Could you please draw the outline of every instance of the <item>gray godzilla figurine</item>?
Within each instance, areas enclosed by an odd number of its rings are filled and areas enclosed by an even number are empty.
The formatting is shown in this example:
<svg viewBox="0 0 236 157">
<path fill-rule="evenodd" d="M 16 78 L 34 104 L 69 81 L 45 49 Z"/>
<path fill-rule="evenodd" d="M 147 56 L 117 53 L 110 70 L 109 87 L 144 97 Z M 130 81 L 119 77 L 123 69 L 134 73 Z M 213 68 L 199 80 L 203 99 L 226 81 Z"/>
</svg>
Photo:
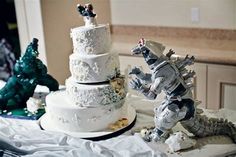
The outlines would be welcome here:
<svg viewBox="0 0 236 157">
<path fill-rule="evenodd" d="M 183 127 L 193 134 L 198 137 L 203 137 L 215 135 L 226 135 L 232 138 L 233 142 L 236 143 L 236 128 L 233 123 L 227 121 L 222 119 L 216 119 L 212 118 L 210 119 L 197 113 L 196 110 L 196 105 L 197 101 L 194 100 L 192 94 L 191 89 L 193 86 L 191 79 L 196 73 L 193 71 L 188 71 L 185 67 L 193 64 L 195 58 L 187 56 L 182 60 L 178 59 L 176 60 L 172 60 L 171 57 L 174 53 L 171 49 L 165 56 L 163 52 L 166 47 L 161 44 L 156 42 L 143 39 L 140 39 L 138 45 L 133 48 L 132 51 L 134 55 L 142 54 L 144 58 L 150 69 L 151 73 L 143 73 L 140 69 L 135 67 L 131 70 L 130 75 L 134 75 L 137 77 L 129 82 L 131 88 L 140 92 L 148 98 L 151 99 L 155 99 L 157 95 L 163 91 L 165 92 L 166 96 L 165 100 L 163 102 L 159 107 L 154 109 L 155 115 L 154 119 L 155 123 L 155 128 L 145 135 L 144 139 L 148 141 L 154 140 L 155 141 L 165 140 L 168 136 L 170 130 L 179 122 L 181 123 Z"/>
</svg>

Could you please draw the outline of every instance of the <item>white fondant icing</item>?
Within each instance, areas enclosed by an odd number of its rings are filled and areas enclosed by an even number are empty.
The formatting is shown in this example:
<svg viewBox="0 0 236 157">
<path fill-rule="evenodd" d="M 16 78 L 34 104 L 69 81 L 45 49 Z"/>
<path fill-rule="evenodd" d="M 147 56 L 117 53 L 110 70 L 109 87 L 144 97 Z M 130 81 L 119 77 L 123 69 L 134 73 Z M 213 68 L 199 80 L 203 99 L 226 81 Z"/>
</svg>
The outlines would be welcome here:
<svg viewBox="0 0 236 157">
<path fill-rule="evenodd" d="M 110 51 L 111 44 L 110 33 L 109 25 L 97 25 L 99 26 L 91 27 L 87 27 L 83 26 L 71 29 L 71 36 L 73 43 L 73 51 L 74 53 L 83 54 L 99 54 L 106 53 Z"/>
<path fill-rule="evenodd" d="M 117 102 L 125 98 L 125 93 L 124 95 L 120 95 L 112 86 L 110 83 L 90 84 L 80 84 L 76 82 L 75 81 L 74 79 L 70 77 L 70 78 L 67 79 L 65 83 L 66 85 L 66 90 L 70 98 L 74 103 L 75 104 L 82 107 L 84 106 L 91 107 L 101 106 L 108 105 L 112 103 Z"/>
<path fill-rule="evenodd" d="M 51 122 L 60 130 L 69 131 L 81 131 L 79 132 L 97 131 L 102 130 L 107 128 L 109 124 L 116 122 L 121 116 L 122 110 L 121 108 L 125 100 L 126 92 L 124 82 L 122 78 L 112 79 L 119 75 L 119 61 L 118 54 L 110 51 L 111 43 L 109 25 L 90 25 L 91 21 L 87 21 L 89 26 L 84 26 L 71 29 L 71 36 L 73 43 L 73 54 L 69 56 L 71 77 L 66 80 L 66 90 L 59 91 L 49 94 L 46 98 L 46 108 L 47 116 Z M 103 82 L 109 82 L 110 83 L 100 83 Z M 88 84 L 81 84 L 86 83 Z"/>
<path fill-rule="evenodd" d="M 72 76 L 77 82 L 82 83 L 94 83 L 107 81 L 116 76 L 119 72 L 119 61 L 118 54 L 116 53 L 104 53 L 106 54 L 94 55 L 84 55 L 74 54 L 70 55 L 70 71 L 72 75 Z"/>
<path fill-rule="evenodd" d="M 115 103 L 112 103 L 108 105 L 104 106 L 94 107 L 90 108 L 84 107 L 80 107 L 74 104 L 71 100 L 67 98 L 67 95 L 65 90 L 60 90 L 62 91 L 58 91 L 50 93 L 46 98 L 46 109 L 47 115 L 52 123 L 59 129 L 61 130 L 68 131 L 98 131 L 106 129 L 108 125 L 115 122 L 119 119 L 121 118 L 122 108 L 123 102 L 124 104 L 124 99 Z"/>
<path fill-rule="evenodd" d="M 41 99 L 37 99 L 32 97 L 30 97 L 26 103 L 27 106 L 27 110 L 32 113 L 34 114 L 39 110 L 37 109 L 43 108 L 43 103 Z"/>
</svg>

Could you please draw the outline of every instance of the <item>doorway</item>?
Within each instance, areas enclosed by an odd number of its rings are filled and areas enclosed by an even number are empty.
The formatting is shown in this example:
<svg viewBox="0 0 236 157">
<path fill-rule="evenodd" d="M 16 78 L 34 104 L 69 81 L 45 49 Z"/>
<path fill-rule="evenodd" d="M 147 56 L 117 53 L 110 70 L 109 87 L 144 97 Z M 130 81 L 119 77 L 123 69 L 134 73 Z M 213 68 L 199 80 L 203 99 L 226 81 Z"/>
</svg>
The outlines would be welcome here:
<svg viewBox="0 0 236 157">
<path fill-rule="evenodd" d="M 1 0 L 0 3 L 0 40 L 4 38 L 9 44 L 12 48 L 12 50 L 14 53 L 16 59 L 18 59 L 20 56 L 21 52 L 20 47 L 20 43 L 19 39 L 18 30 L 17 24 L 15 7 L 14 0 Z"/>
</svg>

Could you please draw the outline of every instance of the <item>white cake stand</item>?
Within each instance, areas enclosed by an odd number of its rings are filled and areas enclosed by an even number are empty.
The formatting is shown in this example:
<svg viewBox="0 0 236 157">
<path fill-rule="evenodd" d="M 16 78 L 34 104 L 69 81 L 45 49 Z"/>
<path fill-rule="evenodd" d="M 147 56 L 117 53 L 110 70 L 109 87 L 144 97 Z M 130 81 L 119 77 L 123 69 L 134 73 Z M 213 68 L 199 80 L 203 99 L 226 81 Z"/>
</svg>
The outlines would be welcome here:
<svg viewBox="0 0 236 157">
<path fill-rule="evenodd" d="M 101 131 L 95 132 L 74 132 L 64 131 L 56 128 L 53 123 L 51 123 L 49 118 L 47 117 L 47 113 L 42 116 L 39 121 L 39 124 L 42 130 L 51 131 L 61 132 L 72 136 L 75 137 L 92 140 L 94 141 L 103 140 L 118 136 L 132 128 L 135 124 L 136 120 L 136 113 L 135 109 L 131 106 L 129 104 L 125 103 L 123 107 L 127 108 L 127 109 L 123 111 L 122 116 L 123 117 L 127 118 L 129 123 L 127 124 L 129 125 L 125 126 L 124 127 L 114 131 L 108 130 Z"/>
</svg>

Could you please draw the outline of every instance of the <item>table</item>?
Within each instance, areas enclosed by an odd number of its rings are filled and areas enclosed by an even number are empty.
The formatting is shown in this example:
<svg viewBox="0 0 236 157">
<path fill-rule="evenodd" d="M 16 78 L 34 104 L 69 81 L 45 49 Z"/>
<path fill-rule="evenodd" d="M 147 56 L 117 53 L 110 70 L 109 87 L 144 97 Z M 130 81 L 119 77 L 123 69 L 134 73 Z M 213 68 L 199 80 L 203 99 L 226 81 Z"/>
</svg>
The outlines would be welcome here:
<svg viewBox="0 0 236 157">
<path fill-rule="evenodd" d="M 95 142 L 77 138 L 61 133 L 41 130 L 38 124 L 38 121 L 24 120 L 8 119 L 0 118 L 0 149 L 2 141 L 6 142 L 16 147 L 29 153 L 27 156 L 88 156 L 127 157 L 133 156 L 158 157 L 169 156 L 173 157 L 202 156 L 206 157 L 209 156 L 219 156 L 236 153 L 236 145 L 232 143 L 228 137 L 223 136 L 211 137 L 202 139 L 198 139 L 198 143 L 195 149 L 191 149 L 175 153 L 168 152 L 168 146 L 165 144 L 158 144 L 153 142 L 149 143 L 144 142 L 138 133 L 134 133 L 145 126 L 154 126 L 153 117 L 153 110 L 154 106 L 159 106 L 164 97 L 160 97 L 153 101 L 148 100 L 141 96 L 134 93 L 128 93 L 126 102 L 136 108 L 137 114 L 137 122 L 133 128 L 120 136 L 109 139 L 108 140 Z M 232 116 L 235 111 L 222 110 L 220 111 L 206 111 L 208 115 L 215 117 L 222 116 L 220 117 L 228 118 L 236 123 L 236 116 Z M 179 125 L 174 128 L 174 131 L 183 130 Z"/>
</svg>

